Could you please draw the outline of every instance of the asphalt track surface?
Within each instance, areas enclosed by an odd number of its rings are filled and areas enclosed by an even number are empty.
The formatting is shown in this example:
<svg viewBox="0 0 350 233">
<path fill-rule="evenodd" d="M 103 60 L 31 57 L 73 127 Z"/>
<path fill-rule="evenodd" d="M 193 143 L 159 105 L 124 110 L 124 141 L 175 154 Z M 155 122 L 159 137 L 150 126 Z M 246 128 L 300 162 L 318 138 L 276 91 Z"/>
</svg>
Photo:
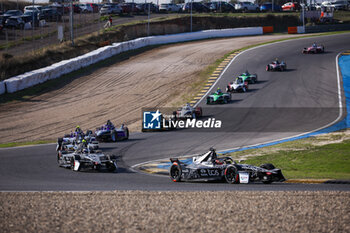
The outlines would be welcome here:
<svg viewBox="0 0 350 233">
<path fill-rule="evenodd" d="M 68 169 L 59 168 L 56 162 L 55 145 L 46 145 L 18 148 L 0 149 L 0 191 L 61 191 L 110 190 L 168 190 L 185 191 L 206 190 L 210 191 L 221 190 L 289 191 L 294 190 L 343 190 L 350 191 L 350 185 L 322 184 L 289 184 L 285 183 L 236 185 L 229 185 L 225 183 L 174 183 L 167 177 L 156 176 L 137 172 L 129 168 L 133 165 L 152 160 L 205 152 L 209 147 L 214 146 L 220 150 L 266 142 L 296 135 L 317 129 L 339 119 L 339 107 L 336 60 L 336 55 L 349 48 L 349 34 L 336 35 L 288 41 L 261 47 L 247 51 L 237 57 L 232 63 L 219 81 L 212 87 L 214 91 L 218 86 L 222 89 L 237 75 L 248 69 L 250 73 L 258 73 L 259 83 L 250 86 L 250 92 L 233 94 L 232 102 L 226 105 L 212 106 L 207 108 L 202 100 L 198 105 L 205 107 L 204 115 L 223 120 L 224 129 L 220 131 L 199 131 L 179 130 L 170 132 L 138 133 L 132 134 L 129 141 L 102 144 L 105 153 L 118 155 L 118 173 L 74 172 Z M 287 72 L 266 72 L 264 66 L 276 58 L 286 61 L 288 68 Z M 301 49 L 310 45 L 315 41 L 326 46 L 326 54 L 306 55 L 301 54 Z"/>
</svg>

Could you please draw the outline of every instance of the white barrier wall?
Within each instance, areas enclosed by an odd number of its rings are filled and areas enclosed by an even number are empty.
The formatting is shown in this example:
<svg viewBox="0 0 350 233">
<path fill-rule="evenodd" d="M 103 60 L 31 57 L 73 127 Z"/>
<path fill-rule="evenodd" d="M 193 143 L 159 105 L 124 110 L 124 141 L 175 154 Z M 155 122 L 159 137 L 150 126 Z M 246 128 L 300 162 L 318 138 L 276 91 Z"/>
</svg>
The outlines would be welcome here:
<svg viewBox="0 0 350 233">
<path fill-rule="evenodd" d="M 4 81 L 0 81 L 0 95 L 5 93 L 6 89 L 5 91 L 5 85 Z"/>
<path fill-rule="evenodd" d="M 208 30 L 189 33 L 174 34 L 159 36 L 152 36 L 119 43 L 113 43 L 112 45 L 103 47 L 78 57 L 56 63 L 50 66 L 22 74 L 3 81 L 6 85 L 8 94 L 24 89 L 44 82 L 48 80 L 57 78 L 63 75 L 90 65 L 118 54 L 124 52 L 151 45 L 155 45 L 172 43 L 203 39 L 224 37 L 228 37 L 252 35 L 259 35 L 263 34 L 263 27 L 250 27 L 246 28 L 239 28 L 215 30 Z M 5 93 L 5 87 L 1 81 L 0 86 L 0 94 L 3 94 L 2 89 L 2 84 Z"/>
</svg>

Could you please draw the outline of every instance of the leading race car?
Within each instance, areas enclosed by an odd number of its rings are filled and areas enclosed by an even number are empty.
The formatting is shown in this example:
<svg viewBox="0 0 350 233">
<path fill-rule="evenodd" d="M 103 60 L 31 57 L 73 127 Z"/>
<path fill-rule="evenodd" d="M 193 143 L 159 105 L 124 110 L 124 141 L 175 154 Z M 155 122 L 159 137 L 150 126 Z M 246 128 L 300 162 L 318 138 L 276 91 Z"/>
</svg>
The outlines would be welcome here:
<svg viewBox="0 0 350 233">
<path fill-rule="evenodd" d="M 215 92 L 207 96 L 207 100 L 206 103 L 209 104 L 225 104 L 230 102 L 232 97 L 231 98 L 231 93 L 224 93 L 218 88 L 219 89 Z"/>
<path fill-rule="evenodd" d="M 237 77 L 235 81 L 236 82 L 230 82 L 226 88 L 226 92 L 247 92 L 248 90 L 248 81 L 244 81 L 241 77 Z"/>
<path fill-rule="evenodd" d="M 250 84 L 254 84 L 255 83 L 258 81 L 258 77 L 257 74 L 250 74 L 248 71 L 247 69 L 246 72 L 241 74 L 240 76 L 239 74 L 240 79 L 241 77 L 245 83 L 246 81 Z"/>
<path fill-rule="evenodd" d="M 283 61 L 279 62 L 276 58 L 276 60 L 272 62 L 266 66 L 266 71 L 283 71 L 287 70 L 287 64 Z"/>
<path fill-rule="evenodd" d="M 173 114 L 176 120 L 177 119 L 193 119 L 202 117 L 202 108 L 200 107 L 195 107 L 197 108 L 192 107 L 188 102 L 186 105 L 180 108 L 176 111 Z"/>
<path fill-rule="evenodd" d="M 317 45 L 315 42 L 313 45 L 307 48 L 304 48 L 302 51 L 303 54 L 309 54 L 324 53 L 325 49 L 324 45 Z"/>
<path fill-rule="evenodd" d="M 64 151 L 66 150 L 58 150 L 57 159 L 58 164 L 60 167 L 69 168 L 75 171 L 80 171 L 84 169 L 91 169 L 99 171 L 108 170 L 106 171 L 113 172 L 117 170 L 117 164 L 116 159 L 112 156 L 106 155 L 99 151 L 95 151 L 90 149 L 87 145 L 86 141 L 84 139 L 83 141 L 74 152 Z"/>
<path fill-rule="evenodd" d="M 272 164 L 264 164 L 259 167 L 245 164 L 238 164 L 229 157 L 218 158 L 214 149 L 211 148 L 209 151 L 202 155 L 198 156 L 192 158 L 192 163 L 188 165 L 181 162 L 176 158 L 171 158 L 170 160 L 172 164 L 170 168 L 169 173 L 171 180 L 175 182 L 186 181 L 197 181 L 224 180 L 230 184 L 237 183 L 247 183 L 255 181 L 260 181 L 266 184 L 274 182 L 283 182 L 285 179 L 280 169 L 276 169 Z"/>
<path fill-rule="evenodd" d="M 106 124 L 101 127 L 96 129 L 95 134 L 97 140 L 100 141 L 110 141 L 115 142 L 118 140 L 127 140 L 129 137 L 129 132 L 128 127 L 126 127 L 123 123 L 120 128 L 115 127 L 110 121 L 109 119 Z"/>
</svg>

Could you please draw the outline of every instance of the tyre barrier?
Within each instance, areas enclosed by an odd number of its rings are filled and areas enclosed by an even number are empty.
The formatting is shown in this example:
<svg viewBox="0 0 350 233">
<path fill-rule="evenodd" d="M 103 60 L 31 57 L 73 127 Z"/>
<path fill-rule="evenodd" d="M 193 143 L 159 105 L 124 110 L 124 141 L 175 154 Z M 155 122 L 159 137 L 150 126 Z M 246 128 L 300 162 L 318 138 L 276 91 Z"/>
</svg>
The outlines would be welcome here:
<svg viewBox="0 0 350 233">
<path fill-rule="evenodd" d="M 296 27 L 288 27 L 288 34 L 298 34 L 305 33 L 305 30 L 303 26 L 298 26 Z"/>
<path fill-rule="evenodd" d="M 274 31 L 274 30 L 273 26 L 265 26 L 263 27 L 263 31 L 264 35 L 266 33 L 273 33 Z"/>
<path fill-rule="evenodd" d="M 189 33 L 174 34 L 168 35 L 146 37 L 119 43 L 114 43 L 111 45 L 105 46 L 75 58 L 62 61 L 40 69 L 35 70 L 7 79 L 0 83 L 0 94 L 9 93 L 13 93 L 49 80 L 58 78 L 73 71 L 86 67 L 115 55 L 128 51 L 137 49 L 148 46 L 166 44 L 196 40 L 213 38 L 228 37 L 254 35 L 259 35 L 263 34 L 263 27 L 248 27 L 246 28 L 220 29 L 216 30 L 208 30 Z"/>
</svg>

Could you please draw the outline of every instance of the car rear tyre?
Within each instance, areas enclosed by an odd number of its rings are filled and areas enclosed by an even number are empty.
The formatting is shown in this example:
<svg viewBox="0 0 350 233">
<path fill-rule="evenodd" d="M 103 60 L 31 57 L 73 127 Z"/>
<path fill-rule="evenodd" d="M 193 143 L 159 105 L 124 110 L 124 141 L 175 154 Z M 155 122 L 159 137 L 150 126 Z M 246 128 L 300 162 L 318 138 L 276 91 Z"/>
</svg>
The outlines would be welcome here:
<svg viewBox="0 0 350 233">
<path fill-rule="evenodd" d="M 267 164 L 263 164 L 259 167 L 269 170 L 275 169 L 275 166 L 274 165 L 270 163 L 265 163 Z"/>
<path fill-rule="evenodd" d="M 236 167 L 231 165 L 232 166 L 228 166 L 225 170 L 225 179 L 227 182 L 227 183 L 231 184 L 238 183 L 238 179 L 239 177 L 238 172 Z"/>
<path fill-rule="evenodd" d="M 181 176 L 182 172 L 180 167 L 177 163 L 173 163 L 170 169 L 170 178 L 171 178 L 173 182 L 180 182 L 181 180 Z"/>
</svg>

